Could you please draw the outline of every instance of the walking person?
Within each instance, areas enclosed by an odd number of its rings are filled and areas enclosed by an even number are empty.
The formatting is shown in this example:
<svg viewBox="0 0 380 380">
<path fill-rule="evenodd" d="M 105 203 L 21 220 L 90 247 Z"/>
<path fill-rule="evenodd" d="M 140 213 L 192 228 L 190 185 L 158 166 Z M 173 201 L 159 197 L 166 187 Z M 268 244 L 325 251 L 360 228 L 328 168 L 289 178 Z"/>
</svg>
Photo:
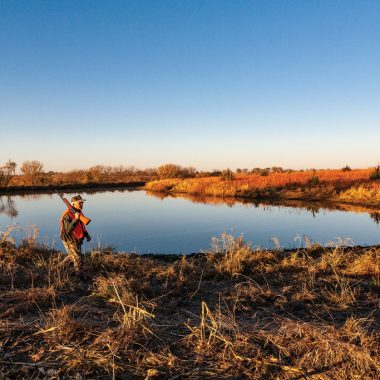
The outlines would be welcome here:
<svg viewBox="0 0 380 380">
<path fill-rule="evenodd" d="M 81 195 L 77 195 L 71 198 L 71 202 L 72 208 L 64 211 L 61 217 L 60 222 L 61 229 L 60 233 L 60 237 L 68 255 L 62 262 L 62 264 L 70 260 L 73 262 L 75 271 L 80 273 L 81 267 L 81 256 L 80 258 L 82 244 L 85 237 L 89 241 L 92 239 L 86 229 L 85 225 L 81 219 L 82 211 L 85 199 L 82 198 Z"/>
</svg>

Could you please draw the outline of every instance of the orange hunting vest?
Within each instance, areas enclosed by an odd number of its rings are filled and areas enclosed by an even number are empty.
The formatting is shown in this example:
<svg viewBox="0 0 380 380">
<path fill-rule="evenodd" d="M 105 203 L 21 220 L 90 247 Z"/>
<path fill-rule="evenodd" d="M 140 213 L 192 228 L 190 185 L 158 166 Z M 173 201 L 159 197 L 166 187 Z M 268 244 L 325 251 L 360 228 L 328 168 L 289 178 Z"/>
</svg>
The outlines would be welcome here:
<svg viewBox="0 0 380 380">
<path fill-rule="evenodd" d="M 86 229 L 84 225 L 81 220 L 78 220 L 78 221 L 72 233 L 73 237 L 77 240 L 81 240 L 83 239 L 85 235 Z M 61 229 L 61 230 L 64 228 L 63 223 L 63 219 L 67 213 L 72 221 L 74 219 L 74 215 L 68 210 L 70 209 L 66 209 L 62 214 L 60 221 Z"/>
</svg>

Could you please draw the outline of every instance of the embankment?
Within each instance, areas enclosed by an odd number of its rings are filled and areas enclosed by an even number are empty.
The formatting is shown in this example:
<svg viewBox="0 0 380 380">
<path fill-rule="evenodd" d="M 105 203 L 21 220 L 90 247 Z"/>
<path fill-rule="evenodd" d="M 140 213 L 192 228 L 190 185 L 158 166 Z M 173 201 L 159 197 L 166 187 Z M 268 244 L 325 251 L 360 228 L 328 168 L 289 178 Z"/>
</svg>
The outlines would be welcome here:
<svg viewBox="0 0 380 380">
<path fill-rule="evenodd" d="M 131 254 L 96 251 L 83 255 L 83 269 L 80 275 L 75 274 L 70 265 L 62 265 L 63 254 L 40 247 L 33 241 L 25 241 L 17 248 L 4 235 L 0 248 L 0 378 L 97 378 L 142 379 L 215 378 L 284 379 L 318 378 L 333 379 L 378 379 L 380 375 L 380 247 L 326 248 L 315 245 L 307 248 L 289 251 L 277 250 L 253 250 L 240 239 L 225 234 L 213 240 L 212 249 L 206 253 L 189 257 L 141 256 Z"/>
</svg>

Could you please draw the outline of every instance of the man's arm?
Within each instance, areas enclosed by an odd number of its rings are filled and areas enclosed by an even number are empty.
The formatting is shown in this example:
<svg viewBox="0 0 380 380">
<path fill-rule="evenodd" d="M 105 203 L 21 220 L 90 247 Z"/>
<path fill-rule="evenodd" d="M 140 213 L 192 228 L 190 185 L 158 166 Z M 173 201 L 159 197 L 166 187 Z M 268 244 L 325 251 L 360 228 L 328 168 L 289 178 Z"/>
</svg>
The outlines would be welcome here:
<svg viewBox="0 0 380 380">
<path fill-rule="evenodd" d="M 85 231 L 84 235 L 87 240 L 87 241 L 91 241 L 91 237 L 87 231 Z"/>
<path fill-rule="evenodd" d="M 72 221 L 70 217 L 67 213 L 63 219 L 63 224 L 65 229 L 67 233 L 72 233 L 75 227 L 78 222 L 78 219 L 74 218 Z"/>
</svg>

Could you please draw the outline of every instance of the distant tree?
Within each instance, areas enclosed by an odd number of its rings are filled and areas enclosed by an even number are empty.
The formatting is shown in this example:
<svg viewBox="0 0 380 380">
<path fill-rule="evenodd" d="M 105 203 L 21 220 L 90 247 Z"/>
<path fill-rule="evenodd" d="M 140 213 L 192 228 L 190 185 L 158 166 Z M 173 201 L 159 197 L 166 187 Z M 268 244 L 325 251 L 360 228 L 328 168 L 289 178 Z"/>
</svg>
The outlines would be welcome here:
<svg viewBox="0 0 380 380">
<path fill-rule="evenodd" d="M 308 184 L 311 186 L 314 186 L 320 183 L 320 179 L 319 178 L 316 174 L 316 170 L 314 169 L 313 168 L 313 173 L 311 178 L 308 180 Z"/>
<path fill-rule="evenodd" d="M 16 163 L 9 159 L 7 163 L 4 166 L 0 166 L 0 186 L 7 186 L 11 180 L 15 175 L 15 172 L 17 165 Z"/>
<path fill-rule="evenodd" d="M 184 178 L 195 177 L 196 173 L 196 169 L 192 167 L 182 167 L 182 166 L 169 163 L 169 164 L 162 165 L 157 168 L 157 173 L 160 179 L 175 178 Z"/>
<path fill-rule="evenodd" d="M 14 176 L 16 170 L 17 164 L 10 159 L 9 159 L 7 163 L 4 166 L 5 169 L 7 170 L 8 174 Z"/>
<path fill-rule="evenodd" d="M 181 171 L 181 167 L 178 165 L 173 164 L 169 163 L 170 164 L 165 164 L 158 167 L 157 170 L 158 175 L 160 179 L 174 178 L 178 178 L 182 176 L 180 175 Z"/>
<path fill-rule="evenodd" d="M 275 166 L 271 168 L 271 172 L 276 173 L 281 173 L 285 171 L 282 169 L 284 168 Z"/>
<path fill-rule="evenodd" d="M 222 175 L 222 172 L 221 171 L 217 169 L 213 169 L 213 171 L 209 174 L 213 177 L 218 177 Z"/>
<path fill-rule="evenodd" d="M 260 173 L 262 169 L 258 167 L 256 167 L 251 170 L 251 174 L 260 174 Z"/>
<path fill-rule="evenodd" d="M 152 178 L 157 177 L 158 173 L 157 175 L 157 169 L 155 168 L 148 168 L 144 170 L 143 169 L 142 174 L 150 178 Z"/>
<path fill-rule="evenodd" d="M 31 160 L 33 161 L 25 161 L 20 168 L 21 172 L 30 180 L 32 184 L 35 184 L 38 177 L 39 176 L 44 173 L 43 172 L 43 163 L 40 163 L 42 162 L 35 160 Z"/>
<path fill-rule="evenodd" d="M 234 179 L 234 173 L 228 168 L 225 170 L 223 170 L 222 175 L 222 179 L 225 180 L 230 181 Z"/>
<path fill-rule="evenodd" d="M 347 165 L 341 169 L 343 172 L 351 171 L 352 170 L 350 166 Z"/>
<path fill-rule="evenodd" d="M 380 178 L 380 165 L 378 164 L 377 166 L 370 175 L 370 179 L 373 180 L 379 180 Z"/>
<path fill-rule="evenodd" d="M 238 174 L 242 173 L 242 169 L 238 168 L 236 169 L 236 173 L 240 173 Z"/>
<path fill-rule="evenodd" d="M 181 176 L 184 178 L 191 178 L 196 176 L 197 172 L 197 170 L 193 167 L 185 167 L 181 169 Z"/>
<path fill-rule="evenodd" d="M 128 176 L 134 176 L 132 175 L 136 174 L 137 170 L 136 167 L 132 166 L 127 166 L 129 167 L 125 168 L 125 174 Z"/>
</svg>

